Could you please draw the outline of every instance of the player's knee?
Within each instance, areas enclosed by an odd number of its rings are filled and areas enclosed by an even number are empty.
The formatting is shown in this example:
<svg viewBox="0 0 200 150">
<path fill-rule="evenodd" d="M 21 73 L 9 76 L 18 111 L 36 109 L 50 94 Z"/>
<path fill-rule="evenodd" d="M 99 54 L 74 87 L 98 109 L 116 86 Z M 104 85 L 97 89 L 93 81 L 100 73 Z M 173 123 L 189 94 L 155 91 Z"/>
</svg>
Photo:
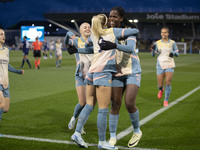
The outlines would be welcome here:
<svg viewBox="0 0 200 150">
<path fill-rule="evenodd" d="M 84 98 L 79 98 L 79 103 L 82 107 L 83 106 L 86 104 L 86 99 Z"/>
<path fill-rule="evenodd" d="M 4 113 L 8 113 L 9 109 L 6 109 L 5 107 L 4 112 Z"/>
<path fill-rule="evenodd" d="M 127 106 L 126 107 L 126 108 L 128 112 L 132 112 L 133 110 L 133 106 L 129 105 Z"/>
<path fill-rule="evenodd" d="M 121 106 L 121 102 L 112 102 L 111 109 L 116 112 L 119 112 L 119 110 Z"/>
<path fill-rule="evenodd" d="M 136 105 L 134 104 L 128 103 L 127 105 L 126 103 L 126 108 L 129 113 L 132 113 L 136 111 L 137 109 Z"/>
<path fill-rule="evenodd" d="M 0 105 L 0 109 L 5 109 L 5 103 L 1 102 Z"/>
<path fill-rule="evenodd" d="M 171 80 L 167 80 L 169 81 L 166 81 L 166 86 L 172 85 L 171 84 Z"/>
<path fill-rule="evenodd" d="M 4 113 L 7 113 L 9 110 L 9 105 L 6 105 L 5 103 L 4 109 Z"/>
</svg>

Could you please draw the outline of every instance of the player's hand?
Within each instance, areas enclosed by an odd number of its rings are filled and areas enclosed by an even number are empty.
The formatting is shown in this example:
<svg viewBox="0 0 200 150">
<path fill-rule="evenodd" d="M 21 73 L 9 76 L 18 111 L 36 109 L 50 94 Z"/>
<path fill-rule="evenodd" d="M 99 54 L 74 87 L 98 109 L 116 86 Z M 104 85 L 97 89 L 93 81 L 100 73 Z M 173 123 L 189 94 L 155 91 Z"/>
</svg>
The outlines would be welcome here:
<svg viewBox="0 0 200 150">
<path fill-rule="evenodd" d="M 68 48 L 68 53 L 71 55 L 78 52 L 77 48 L 73 46 L 70 45 Z"/>
<path fill-rule="evenodd" d="M 24 70 L 22 70 L 21 75 L 25 74 L 24 73 Z"/>
<path fill-rule="evenodd" d="M 169 55 L 169 57 L 173 58 L 173 54 L 172 51 Z"/>
<path fill-rule="evenodd" d="M 71 36 L 71 39 L 75 40 L 76 39 L 76 35 L 75 34 Z"/>
<path fill-rule="evenodd" d="M 117 44 L 115 43 L 113 43 L 109 41 L 101 40 L 103 41 L 99 44 L 101 49 L 104 50 L 109 50 L 117 48 Z"/>
</svg>

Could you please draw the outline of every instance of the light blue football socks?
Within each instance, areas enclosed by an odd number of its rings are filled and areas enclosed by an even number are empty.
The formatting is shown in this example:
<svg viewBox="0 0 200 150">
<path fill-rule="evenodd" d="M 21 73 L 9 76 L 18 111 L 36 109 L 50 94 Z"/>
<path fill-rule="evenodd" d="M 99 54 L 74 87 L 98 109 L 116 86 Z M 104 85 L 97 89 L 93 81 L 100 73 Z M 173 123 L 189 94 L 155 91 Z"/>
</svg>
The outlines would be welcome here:
<svg viewBox="0 0 200 150">
<path fill-rule="evenodd" d="M 78 103 L 75 107 L 73 116 L 75 117 L 73 118 L 77 118 L 84 107 L 85 106 L 82 106 Z"/>
<path fill-rule="evenodd" d="M 59 60 L 59 65 L 61 65 L 61 60 Z"/>
<path fill-rule="evenodd" d="M 107 121 L 107 117 L 109 110 L 108 108 L 103 108 L 105 109 L 100 109 L 98 110 L 97 123 L 98 133 L 99 137 L 99 141 L 105 141 L 106 139 L 106 135 Z"/>
<path fill-rule="evenodd" d="M 137 111 L 133 113 L 129 113 L 130 119 L 133 126 L 134 130 L 135 133 L 139 133 L 140 129 L 139 122 L 139 110 L 137 110 Z"/>
<path fill-rule="evenodd" d="M 116 138 L 117 124 L 118 126 L 119 115 L 115 115 L 110 113 L 109 116 L 109 125 L 110 137 L 112 138 Z"/>
<path fill-rule="evenodd" d="M 81 131 L 83 127 L 87 121 L 91 112 L 93 111 L 94 107 L 90 105 L 86 104 L 84 108 L 82 110 L 79 116 L 78 121 L 76 126 L 76 130 L 74 131 L 81 133 Z"/>
</svg>

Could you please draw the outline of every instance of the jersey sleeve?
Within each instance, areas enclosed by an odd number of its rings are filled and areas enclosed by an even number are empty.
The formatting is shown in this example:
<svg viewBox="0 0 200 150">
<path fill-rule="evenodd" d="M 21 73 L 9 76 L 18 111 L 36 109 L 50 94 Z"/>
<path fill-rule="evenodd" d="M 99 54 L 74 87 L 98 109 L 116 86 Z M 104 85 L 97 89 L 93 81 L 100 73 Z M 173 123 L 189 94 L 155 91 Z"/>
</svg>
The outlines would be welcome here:
<svg viewBox="0 0 200 150">
<path fill-rule="evenodd" d="M 114 35 L 115 35 L 117 39 L 123 39 L 128 37 L 131 36 L 137 35 L 139 32 L 139 30 L 135 28 L 129 28 L 125 29 L 121 28 L 113 28 Z"/>
<path fill-rule="evenodd" d="M 74 35 L 76 34 L 70 31 L 68 31 L 67 34 L 70 38 Z"/>
<path fill-rule="evenodd" d="M 131 36 L 127 38 L 127 45 L 125 45 L 117 44 L 117 49 L 124 52 L 131 53 L 135 50 L 136 42 L 136 37 L 135 36 Z"/>
<path fill-rule="evenodd" d="M 172 53 L 176 56 L 178 57 L 179 56 L 179 52 L 176 42 L 174 42 L 173 45 Z"/>
<path fill-rule="evenodd" d="M 78 53 L 87 54 L 93 54 L 94 53 L 93 48 L 93 46 L 89 46 L 91 47 L 79 48 L 78 49 Z"/>
<path fill-rule="evenodd" d="M 13 67 L 9 64 L 8 65 L 8 71 L 19 74 L 23 73 L 22 72 L 22 70 L 18 70 Z"/>
<path fill-rule="evenodd" d="M 78 38 L 77 37 L 74 39 L 73 39 L 70 37 L 74 35 L 74 33 L 70 31 L 68 33 L 67 31 L 64 41 L 64 43 L 67 45 L 76 46 L 74 47 L 78 48 Z"/>
<path fill-rule="evenodd" d="M 67 45 L 69 45 L 69 40 L 70 38 L 68 34 L 66 33 L 64 40 L 64 43 Z"/>
<path fill-rule="evenodd" d="M 68 45 L 72 45 L 72 43 L 70 39 L 72 39 L 72 36 L 76 34 L 72 33 L 74 32 L 68 31 L 66 34 L 64 41 L 65 44 Z"/>
</svg>

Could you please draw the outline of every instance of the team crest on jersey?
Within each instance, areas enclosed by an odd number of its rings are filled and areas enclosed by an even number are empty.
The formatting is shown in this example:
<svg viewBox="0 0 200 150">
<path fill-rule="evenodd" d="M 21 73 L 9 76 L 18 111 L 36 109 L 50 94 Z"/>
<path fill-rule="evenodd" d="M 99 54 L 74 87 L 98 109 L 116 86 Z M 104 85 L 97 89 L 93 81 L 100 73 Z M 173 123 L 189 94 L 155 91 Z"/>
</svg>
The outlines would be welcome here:
<svg viewBox="0 0 200 150">
<path fill-rule="evenodd" d="M 81 43 L 80 46 L 80 47 L 84 47 L 85 45 L 85 43 Z"/>
<path fill-rule="evenodd" d="M 79 44 L 80 49 L 81 48 L 85 47 L 85 42 L 80 41 Z"/>
<path fill-rule="evenodd" d="M 108 81 L 111 85 L 112 81 L 110 78 Z"/>
</svg>

